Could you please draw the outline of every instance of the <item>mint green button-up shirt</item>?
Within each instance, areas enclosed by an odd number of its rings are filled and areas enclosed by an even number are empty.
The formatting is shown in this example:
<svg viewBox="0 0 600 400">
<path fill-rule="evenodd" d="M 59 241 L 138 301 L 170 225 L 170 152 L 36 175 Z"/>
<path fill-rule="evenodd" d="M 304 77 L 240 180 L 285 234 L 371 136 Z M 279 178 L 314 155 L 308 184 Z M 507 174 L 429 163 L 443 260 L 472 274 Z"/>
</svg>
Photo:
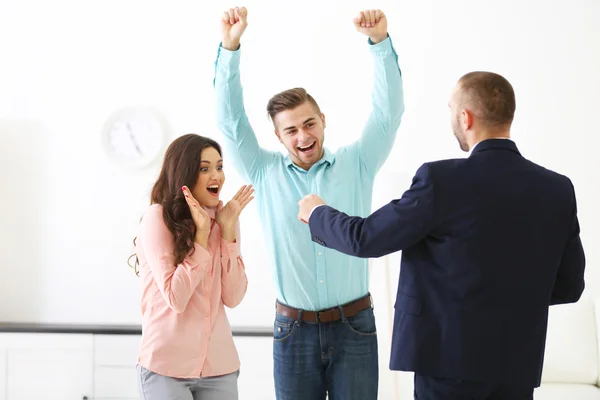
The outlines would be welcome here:
<svg viewBox="0 0 600 400">
<path fill-rule="evenodd" d="M 219 47 L 215 68 L 214 83 L 218 124 L 223 137 L 222 143 L 228 160 L 246 181 L 253 184 L 270 260 L 278 299 L 293 307 L 314 311 L 346 303 L 365 295 L 369 291 L 368 260 L 349 256 L 323 247 L 312 240 L 308 226 L 297 219 L 299 200 L 307 194 L 316 193 L 330 205 L 348 214 L 366 217 L 371 211 L 373 185 L 375 176 L 390 154 L 404 110 L 402 79 L 396 53 L 389 37 L 378 44 L 369 43 L 374 62 L 374 83 L 372 93 L 373 109 L 359 139 L 333 153 L 325 148 L 323 158 L 307 171 L 296 166 L 287 155 L 261 148 L 245 112 L 239 66 L 241 50 L 231 51 Z"/>
</svg>

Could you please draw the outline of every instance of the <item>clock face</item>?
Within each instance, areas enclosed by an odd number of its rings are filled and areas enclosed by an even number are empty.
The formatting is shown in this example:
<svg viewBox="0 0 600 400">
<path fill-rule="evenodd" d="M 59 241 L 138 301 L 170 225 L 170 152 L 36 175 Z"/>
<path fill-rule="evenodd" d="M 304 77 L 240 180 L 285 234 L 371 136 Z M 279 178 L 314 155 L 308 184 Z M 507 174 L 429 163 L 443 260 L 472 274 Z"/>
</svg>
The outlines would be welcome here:
<svg viewBox="0 0 600 400">
<path fill-rule="evenodd" d="M 108 120 L 103 131 L 103 142 L 105 149 L 110 157 L 121 165 L 131 168 L 142 168 L 154 161 L 161 152 L 166 134 L 166 126 L 164 120 L 156 111 L 148 109 L 126 109 L 115 112 Z"/>
</svg>

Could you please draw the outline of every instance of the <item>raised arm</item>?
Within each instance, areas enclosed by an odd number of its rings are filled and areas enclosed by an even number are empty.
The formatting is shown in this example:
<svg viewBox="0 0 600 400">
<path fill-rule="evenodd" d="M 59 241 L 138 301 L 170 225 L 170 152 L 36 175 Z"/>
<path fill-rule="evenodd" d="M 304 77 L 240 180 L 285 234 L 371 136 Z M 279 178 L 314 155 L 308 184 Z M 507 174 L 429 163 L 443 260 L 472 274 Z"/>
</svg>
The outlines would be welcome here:
<svg viewBox="0 0 600 400">
<path fill-rule="evenodd" d="M 224 13 L 221 23 L 223 40 L 219 47 L 215 67 L 214 85 L 218 128 L 224 136 L 224 142 L 226 153 L 230 155 L 232 163 L 243 179 L 257 185 L 265 174 L 271 164 L 275 161 L 277 153 L 261 148 L 247 117 L 243 101 L 243 93 L 240 76 L 240 39 L 247 25 L 247 11 L 243 7 L 230 10 Z"/>
<path fill-rule="evenodd" d="M 244 185 L 224 207 L 216 213 L 216 221 L 221 230 L 221 264 L 222 268 L 221 272 L 222 298 L 224 305 L 230 308 L 236 307 L 242 300 L 245 295 L 248 283 L 244 264 L 240 254 L 240 239 L 239 216 L 247 204 L 253 199 L 252 195 L 254 191 L 251 187 Z"/>
<path fill-rule="evenodd" d="M 374 59 L 374 82 L 372 92 L 372 103 L 373 109 L 358 141 L 352 145 L 357 149 L 361 165 L 370 175 L 375 176 L 388 157 L 393 147 L 404 110 L 404 100 L 402 78 L 398 62 L 398 57 L 387 32 L 387 18 L 381 10 L 367 10 L 359 13 L 354 23 L 357 30 L 369 37 L 370 49 Z"/>
<path fill-rule="evenodd" d="M 197 286 L 201 283 L 209 272 L 212 259 L 211 254 L 199 243 L 205 240 L 200 240 L 194 243 L 194 247 L 190 253 L 180 264 L 176 264 L 174 258 L 174 243 L 173 236 L 164 222 L 162 206 L 152 205 L 142 218 L 138 242 L 141 250 L 145 256 L 150 272 L 157 285 L 164 300 L 173 311 L 181 313 L 185 310 L 190 299 Z"/>
</svg>

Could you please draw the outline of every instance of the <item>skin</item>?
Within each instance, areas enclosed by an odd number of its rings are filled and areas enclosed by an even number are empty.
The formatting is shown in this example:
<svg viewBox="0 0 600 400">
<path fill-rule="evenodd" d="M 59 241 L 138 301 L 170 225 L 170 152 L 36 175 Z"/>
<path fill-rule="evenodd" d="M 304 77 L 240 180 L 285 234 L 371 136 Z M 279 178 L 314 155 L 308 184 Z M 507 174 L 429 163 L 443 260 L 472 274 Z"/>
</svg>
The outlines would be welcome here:
<svg viewBox="0 0 600 400">
<path fill-rule="evenodd" d="M 477 144 L 484 140 L 492 138 L 510 138 L 510 125 L 492 129 L 481 122 L 472 110 L 471 106 L 465 97 L 459 81 L 451 93 L 450 100 L 448 105 L 450 110 L 452 131 L 457 140 L 462 151 L 468 152 Z"/>
<path fill-rule="evenodd" d="M 223 169 L 223 161 L 218 151 L 211 147 L 209 147 L 202 150 L 201 155 L 201 163 L 200 172 L 193 190 L 192 193 L 195 199 L 204 206 L 211 207 L 216 207 L 220 201 L 219 196 L 225 180 L 225 175 Z M 217 192 L 213 193 L 207 189 L 211 186 L 215 186 L 217 188 Z"/>
<path fill-rule="evenodd" d="M 202 150 L 201 157 L 201 168 L 196 182 L 191 191 L 186 185 L 182 189 L 191 212 L 192 218 L 196 227 L 195 242 L 207 249 L 211 222 L 208 214 L 203 207 L 217 207 L 220 202 L 219 196 L 225 180 L 225 175 L 223 171 L 223 160 L 216 149 L 209 147 Z M 252 199 L 254 190 L 251 185 L 243 185 L 234 196 L 216 215 L 216 221 L 220 228 L 223 239 L 232 242 L 236 241 L 235 227 L 241 212 Z M 216 193 L 210 192 L 209 187 L 216 187 Z"/>
<path fill-rule="evenodd" d="M 293 109 L 283 111 L 275 115 L 274 120 L 275 128 L 275 134 L 287 150 L 292 161 L 301 168 L 307 170 L 322 158 L 324 151 L 323 147 L 325 123 L 325 117 L 323 113 L 319 114 L 311 103 L 306 102 L 301 105 Z"/>
</svg>

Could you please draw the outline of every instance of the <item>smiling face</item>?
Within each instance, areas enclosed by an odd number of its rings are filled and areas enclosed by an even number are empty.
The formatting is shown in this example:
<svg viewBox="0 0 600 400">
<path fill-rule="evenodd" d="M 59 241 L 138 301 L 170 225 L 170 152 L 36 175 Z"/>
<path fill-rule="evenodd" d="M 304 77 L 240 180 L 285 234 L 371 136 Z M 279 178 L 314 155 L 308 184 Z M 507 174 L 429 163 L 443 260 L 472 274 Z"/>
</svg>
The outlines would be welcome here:
<svg viewBox="0 0 600 400">
<path fill-rule="evenodd" d="M 275 132 L 280 141 L 286 148 L 292 161 L 301 168 L 307 170 L 323 157 L 323 146 L 325 122 L 325 118 L 310 102 L 306 101 L 297 107 L 279 112 L 274 116 Z"/>
<path fill-rule="evenodd" d="M 219 195 L 225 181 L 225 176 L 223 170 L 223 163 L 220 153 L 213 147 L 207 147 L 202 150 L 201 155 L 200 169 L 196 183 L 191 193 L 199 203 L 205 206 L 214 207 L 219 204 Z"/>
</svg>

